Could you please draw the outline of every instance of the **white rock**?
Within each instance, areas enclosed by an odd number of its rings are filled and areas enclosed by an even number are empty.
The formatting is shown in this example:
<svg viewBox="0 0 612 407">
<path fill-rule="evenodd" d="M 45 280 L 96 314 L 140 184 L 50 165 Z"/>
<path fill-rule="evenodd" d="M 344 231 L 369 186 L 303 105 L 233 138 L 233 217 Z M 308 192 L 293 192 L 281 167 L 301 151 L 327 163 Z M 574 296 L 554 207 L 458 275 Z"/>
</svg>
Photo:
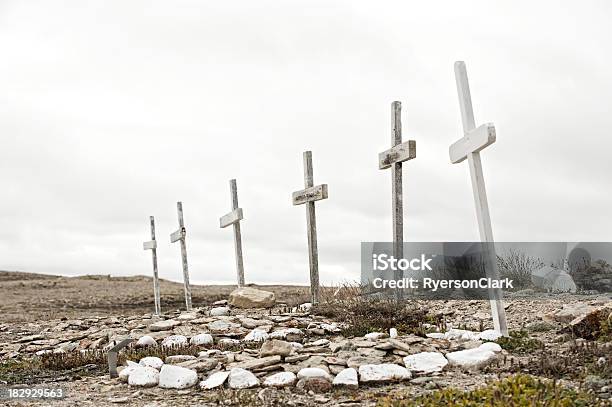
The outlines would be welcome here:
<svg viewBox="0 0 612 407">
<path fill-rule="evenodd" d="M 358 389 L 358 378 L 356 369 L 352 368 L 348 368 L 339 372 L 334 379 L 332 384 L 335 386 L 342 386 L 346 387 L 350 389 Z"/>
<path fill-rule="evenodd" d="M 327 324 L 325 323 L 320 325 L 320 326 L 325 332 L 332 333 L 339 332 L 340 330 L 336 324 Z"/>
<path fill-rule="evenodd" d="M 495 341 L 501 337 L 502 337 L 501 333 L 492 329 L 491 329 L 480 332 L 478 335 L 478 339 L 482 340 Z"/>
<path fill-rule="evenodd" d="M 235 323 L 223 320 L 216 320 L 207 324 L 208 329 L 213 333 L 223 334 L 236 329 L 240 328 L 240 324 Z"/>
<path fill-rule="evenodd" d="M 215 307 L 210 310 L 210 316 L 226 316 L 230 314 L 230 311 L 229 307 Z"/>
<path fill-rule="evenodd" d="M 359 366 L 359 376 L 362 382 L 381 382 L 398 381 L 408 379 L 411 377 L 411 373 L 405 368 L 396 364 L 379 364 L 375 365 L 371 364 L 367 364 Z"/>
<path fill-rule="evenodd" d="M 153 387 L 158 385 L 159 381 L 159 376 L 160 374 L 158 370 L 152 367 L 146 366 L 140 366 L 135 368 L 130 374 L 128 380 L 128 384 L 132 386 L 149 387 Z"/>
<path fill-rule="evenodd" d="M 228 382 L 230 388 L 237 389 L 242 389 L 254 387 L 259 385 L 259 381 L 255 375 L 249 371 L 241 368 L 232 368 L 229 374 Z"/>
<path fill-rule="evenodd" d="M 298 308 L 300 310 L 298 311 L 305 312 L 310 311 L 312 307 L 312 303 L 308 302 L 306 303 L 300 304 Z"/>
<path fill-rule="evenodd" d="M 222 338 L 218 340 L 218 343 L 221 345 L 229 346 L 236 345 L 240 344 L 240 340 L 231 338 Z"/>
<path fill-rule="evenodd" d="M 299 379 L 310 378 L 322 378 L 326 380 L 331 382 L 331 377 L 329 373 L 324 370 L 320 368 L 304 368 L 300 370 L 299 370 L 297 374 L 297 378 Z"/>
<path fill-rule="evenodd" d="M 190 340 L 191 345 L 208 345 L 213 344 L 214 341 L 212 335 L 211 335 L 207 333 L 204 333 L 193 336 Z"/>
<path fill-rule="evenodd" d="M 155 346 L 158 344 L 157 343 L 153 337 L 146 335 L 139 338 L 136 344 L 137 347 Z"/>
<path fill-rule="evenodd" d="M 153 368 L 157 370 L 160 370 L 164 363 L 160 358 L 156 357 L 144 357 L 139 361 L 139 365 Z"/>
<path fill-rule="evenodd" d="M 308 343 L 308 346 L 324 346 L 329 344 L 331 342 L 327 339 L 321 339 Z"/>
<path fill-rule="evenodd" d="M 445 354 L 451 366 L 458 366 L 465 369 L 478 369 L 483 367 L 490 363 L 495 357 L 495 352 L 488 349 L 486 345 L 484 349 L 482 346 L 487 344 L 482 344 L 481 347 L 459 351 L 449 353 Z"/>
<path fill-rule="evenodd" d="M 229 298 L 229 304 L 238 308 L 271 308 L 275 303 L 275 294 L 272 292 L 261 290 L 250 287 L 240 287 L 230 293 Z"/>
<path fill-rule="evenodd" d="M 492 342 L 486 342 L 479 346 L 479 349 L 483 350 L 487 350 L 495 352 L 495 353 L 503 351 L 500 345 L 496 343 Z"/>
<path fill-rule="evenodd" d="M 389 337 L 392 338 L 396 338 L 398 337 L 398 333 L 396 328 L 390 328 L 389 333 Z"/>
<path fill-rule="evenodd" d="M 181 313 L 176 319 L 182 321 L 188 321 L 192 320 L 197 319 L 197 314 L 196 314 L 192 312 L 183 312 L 185 313 Z"/>
<path fill-rule="evenodd" d="M 218 355 L 222 355 L 224 353 L 217 349 L 209 349 L 211 350 L 200 351 L 198 354 L 198 358 L 209 358 L 214 357 Z M 233 352 L 227 352 L 231 354 Z"/>
<path fill-rule="evenodd" d="M 196 371 L 178 366 L 166 364 L 162 366 L 159 377 L 159 387 L 164 388 L 184 389 L 194 386 L 198 381 L 198 376 Z"/>
<path fill-rule="evenodd" d="M 276 373 L 268 377 L 264 380 L 264 386 L 275 387 L 283 387 L 292 386 L 297 380 L 296 375 L 292 372 L 285 371 L 285 372 Z"/>
<path fill-rule="evenodd" d="M 177 326 L 181 325 L 180 321 L 169 319 L 171 320 L 164 320 L 156 322 L 150 325 L 149 328 L 152 331 L 163 331 L 170 330 Z"/>
<path fill-rule="evenodd" d="M 230 373 L 229 371 L 222 371 L 214 373 L 205 380 L 200 383 L 200 387 L 207 390 L 219 387 L 223 385 L 228 377 Z"/>
<path fill-rule="evenodd" d="M 188 338 L 183 335 L 172 335 L 167 337 L 163 340 L 161 345 L 165 347 L 171 347 L 186 346 L 188 343 Z"/>
<path fill-rule="evenodd" d="M 260 342 L 264 341 L 268 339 L 269 335 L 266 331 L 259 329 L 253 329 L 250 333 L 245 336 L 244 341 L 251 342 Z"/>
<path fill-rule="evenodd" d="M 280 339 L 284 339 L 289 335 L 303 335 L 303 333 L 300 329 L 296 328 L 285 328 L 273 332 L 269 334 L 269 338 Z"/>
<path fill-rule="evenodd" d="M 365 335 L 364 334 L 364 338 L 372 341 L 376 341 L 377 340 L 385 337 L 386 335 L 385 333 L 381 332 L 372 332 Z"/>
<path fill-rule="evenodd" d="M 420 353 L 407 356 L 403 359 L 405 365 L 408 370 L 413 371 L 426 373 L 439 372 L 448 364 L 448 360 L 444 356 L 444 355 L 438 352 L 422 352 Z"/>
<path fill-rule="evenodd" d="M 126 382 L 128 381 L 129 375 L 137 368 L 141 366 L 137 363 L 130 361 L 126 361 L 127 367 L 124 368 L 120 371 L 118 376 L 121 381 Z"/>
<path fill-rule="evenodd" d="M 427 332 L 426 337 L 434 339 L 445 339 L 445 334 L 443 333 L 428 333 Z"/>
</svg>

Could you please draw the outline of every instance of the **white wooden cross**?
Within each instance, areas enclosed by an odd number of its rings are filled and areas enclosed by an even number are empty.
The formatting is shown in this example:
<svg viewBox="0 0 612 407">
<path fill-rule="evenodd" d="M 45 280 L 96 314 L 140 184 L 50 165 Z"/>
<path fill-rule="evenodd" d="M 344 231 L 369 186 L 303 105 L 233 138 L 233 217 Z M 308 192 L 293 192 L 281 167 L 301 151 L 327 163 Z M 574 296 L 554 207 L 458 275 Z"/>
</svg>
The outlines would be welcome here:
<svg viewBox="0 0 612 407">
<path fill-rule="evenodd" d="M 449 151 L 451 163 L 459 163 L 467 159 L 468 161 L 481 241 L 491 243 L 490 245 L 483 245 L 485 249 L 485 259 L 488 264 L 486 271 L 487 277 L 496 280 L 500 279 L 493 242 L 494 242 L 480 154 L 482 150 L 496 141 L 496 134 L 494 125 L 488 122 L 476 128 L 466 68 L 464 61 L 456 61 L 454 68 L 464 133 L 464 137 L 450 146 Z M 494 329 L 506 337 L 508 333 L 507 324 L 501 289 L 490 289 L 489 293 Z"/>
<path fill-rule="evenodd" d="M 393 256 L 397 259 L 403 258 L 403 208 L 402 185 L 402 162 L 416 158 L 416 141 L 412 140 L 402 143 L 401 108 L 401 102 L 393 101 L 391 108 L 392 133 L 391 140 L 391 148 L 379 154 L 379 169 L 392 168 L 392 203 L 393 225 Z M 403 274 L 402 270 L 394 270 L 394 278 L 397 282 L 403 278 Z M 399 301 L 403 296 L 402 289 L 396 289 L 396 296 Z"/>
<path fill-rule="evenodd" d="M 155 223 L 154 216 L 150 216 L 151 240 L 143 243 L 143 250 L 152 250 L 153 272 L 153 285 L 154 293 L 155 311 L 155 315 L 161 315 L 160 294 L 160 290 L 158 274 L 157 253 L 157 243 L 155 235 Z"/>
<path fill-rule="evenodd" d="M 187 311 L 191 311 L 192 307 L 191 290 L 189 280 L 189 274 L 187 258 L 186 243 L 186 230 L 184 224 L 182 202 L 177 202 L 177 206 L 179 229 L 170 235 L 171 244 L 180 241 L 181 245 L 182 269 L 183 267 L 184 286 L 186 307 Z"/>
<path fill-rule="evenodd" d="M 237 282 L 239 287 L 244 286 L 245 284 L 243 260 L 241 237 L 240 220 L 243 220 L 243 212 L 242 208 L 239 208 L 238 202 L 237 187 L 236 180 L 232 179 L 230 182 L 230 191 L 232 202 L 232 211 L 220 218 L 220 227 L 223 228 L 233 224 L 236 263 L 237 273 Z"/>
<path fill-rule="evenodd" d="M 313 177 L 312 154 L 310 150 L 303 153 L 304 169 L 304 177 L 305 189 L 299 191 L 293 192 L 292 197 L 293 205 L 297 205 L 306 204 L 307 216 L 307 230 L 309 253 L 310 279 L 311 287 L 311 301 L 314 305 L 319 302 L 319 282 L 318 259 L 318 254 L 316 230 L 315 201 L 328 198 L 328 188 L 327 184 L 323 184 L 314 186 Z"/>
</svg>

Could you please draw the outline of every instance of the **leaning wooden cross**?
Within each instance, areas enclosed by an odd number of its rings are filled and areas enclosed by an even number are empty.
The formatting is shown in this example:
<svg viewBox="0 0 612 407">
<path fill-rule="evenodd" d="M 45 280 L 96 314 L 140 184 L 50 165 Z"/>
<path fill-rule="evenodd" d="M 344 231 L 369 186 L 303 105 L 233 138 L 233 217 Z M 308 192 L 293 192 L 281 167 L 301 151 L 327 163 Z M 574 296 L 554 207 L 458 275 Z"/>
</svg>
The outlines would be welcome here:
<svg viewBox="0 0 612 407">
<path fill-rule="evenodd" d="M 453 164 L 468 160 L 481 240 L 492 245 L 484 245 L 485 251 L 485 258 L 488 264 L 486 271 L 487 277 L 494 280 L 499 280 L 499 271 L 497 267 L 496 256 L 492 242 L 494 242 L 480 154 L 482 150 L 496 141 L 496 132 L 493 123 L 486 123 L 476 128 L 466 68 L 464 61 L 456 61 L 454 68 L 464 133 L 464 137 L 450 146 L 449 151 L 450 159 Z M 508 331 L 501 289 L 489 289 L 492 316 L 495 330 L 505 336 L 509 335 Z"/>
<path fill-rule="evenodd" d="M 240 220 L 243 220 L 243 212 L 242 208 L 239 208 L 238 202 L 237 187 L 236 180 L 232 179 L 230 182 L 230 191 L 232 202 L 232 211 L 220 218 L 220 227 L 224 228 L 230 225 L 233 225 L 235 251 L 237 274 L 237 282 L 239 287 L 244 286 L 245 284 L 243 260 L 241 237 Z"/>
<path fill-rule="evenodd" d="M 171 244 L 180 241 L 181 245 L 182 266 L 183 270 L 184 284 L 185 299 L 187 311 L 191 311 L 192 307 L 191 291 L 190 287 L 186 245 L 185 237 L 186 239 L 186 230 L 184 224 L 182 202 L 177 202 L 177 206 L 179 229 L 170 235 Z"/>
<path fill-rule="evenodd" d="M 156 316 L 161 314 L 160 295 L 160 289 L 158 276 L 157 253 L 157 243 L 155 235 L 155 223 L 154 216 L 150 216 L 151 240 L 143 243 L 143 250 L 152 250 L 153 272 L 153 286 L 154 292 L 155 312 Z"/>
<path fill-rule="evenodd" d="M 327 184 L 323 184 L 314 186 L 313 177 L 312 154 L 310 150 L 303 153 L 304 169 L 304 177 L 305 189 L 293 193 L 292 196 L 293 205 L 297 205 L 306 204 L 307 218 L 307 230 L 309 253 L 310 279 L 311 287 L 311 301 L 314 305 L 319 302 L 319 284 L 318 255 L 316 227 L 315 202 L 316 201 L 328 198 L 328 188 Z"/>
<path fill-rule="evenodd" d="M 392 168 L 392 203 L 393 225 L 393 257 L 397 259 L 403 258 L 403 208 L 402 185 L 402 162 L 416 158 L 416 141 L 412 140 L 402 143 L 401 108 L 401 102 L 395 100 L 392 104 L 391 119 L 392 123 L 391 140 L 391 148 L 379 154 L 379 169 L 383 169 Z M 403 278 L 403 274 L 402 270 L 394 270 L 394 278 L 397 282 Z M 399 301 L 403 296 L 402 289 L 397 288 L 396 291 L 396 296 Z"/>
</svg>

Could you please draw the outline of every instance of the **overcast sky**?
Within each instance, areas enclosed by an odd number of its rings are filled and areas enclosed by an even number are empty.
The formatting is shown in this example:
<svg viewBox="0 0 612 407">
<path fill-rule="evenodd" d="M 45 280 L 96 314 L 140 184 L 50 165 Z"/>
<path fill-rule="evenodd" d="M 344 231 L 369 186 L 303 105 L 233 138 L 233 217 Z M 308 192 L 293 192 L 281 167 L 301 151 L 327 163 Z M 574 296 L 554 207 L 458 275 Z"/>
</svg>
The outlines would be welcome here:
<svg viewBox="0 0 612 407">
<path fill-rule="evenodd" d="M 378 153 L 390 147 L 390 103 L 402 100 L 404 138 L 417 140 L 417 158 L 404 165 L 405 241 L 478 240 L 478 232 L 467 164 L 449 163 L 448 146 L 462 135 L 453 69 L 454 60 L 466 60 L 477 124 L 494 122 L 498 141 L 482 154 L 495 238 L 500 241 L 612 241 L 612 6 L 606 1 L 407 2 L 363 1 L 75 1 L 0 1 L 0 269 L 71 275 L 86 274 L 151 274 L 151 254 L 142 250 L 142 242 L 149 239 L 149 215 L 157 216 L 160 277 L 181 280 L 180 248 L 169 243 L 169 234 L 177 229 L 176 201 L 183 200 L 191 278 L 196 283 L 235 282 L 232 230 L 219 228 L 219 217 L 230 210 L 229 178 L 237 178 L 240 204 L 245 214 L 242 229 L 247 283 L 308 283 L 308 270 L 305 208 L 291 206 L 291 192 L 303 188 L 302 151 L 313 150 L 315 183 L 329 183 L 329 199 L 317 203 L 321 279 L 325 284 L 359 278 L 360 242 L 391 240 L 390 170 L 378 170 Z"/>
</svg>

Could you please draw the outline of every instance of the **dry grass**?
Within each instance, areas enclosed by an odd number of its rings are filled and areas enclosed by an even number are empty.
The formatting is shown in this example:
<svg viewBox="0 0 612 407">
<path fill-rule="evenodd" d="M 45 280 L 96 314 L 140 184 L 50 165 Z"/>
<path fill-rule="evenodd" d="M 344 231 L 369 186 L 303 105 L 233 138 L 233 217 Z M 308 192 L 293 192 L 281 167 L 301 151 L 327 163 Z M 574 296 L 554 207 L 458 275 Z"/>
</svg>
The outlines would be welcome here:
<svg viewBox="0 0 612 407">
<path fill-rule="evenodd" d="M 370 332 L 378 331 L 387 332 L 391 328 L 396 328 L 400 334 L 413 334 L 424 335 L 426 331 L 425 323 L 439 326 L 443 323 L 441 317 L 431 315 L 426 311 L 408 302 L 400 302 L 395 299 L 369 295 L 365 292 L 365 287 L 357 284 L 345 283 L 335 288 L 327 288 L 322 290 L 320 303 L 313 307 L 313 313 L 345 323 L 342 334 L 347 337 L 362 336 Z"/>
</svg>

